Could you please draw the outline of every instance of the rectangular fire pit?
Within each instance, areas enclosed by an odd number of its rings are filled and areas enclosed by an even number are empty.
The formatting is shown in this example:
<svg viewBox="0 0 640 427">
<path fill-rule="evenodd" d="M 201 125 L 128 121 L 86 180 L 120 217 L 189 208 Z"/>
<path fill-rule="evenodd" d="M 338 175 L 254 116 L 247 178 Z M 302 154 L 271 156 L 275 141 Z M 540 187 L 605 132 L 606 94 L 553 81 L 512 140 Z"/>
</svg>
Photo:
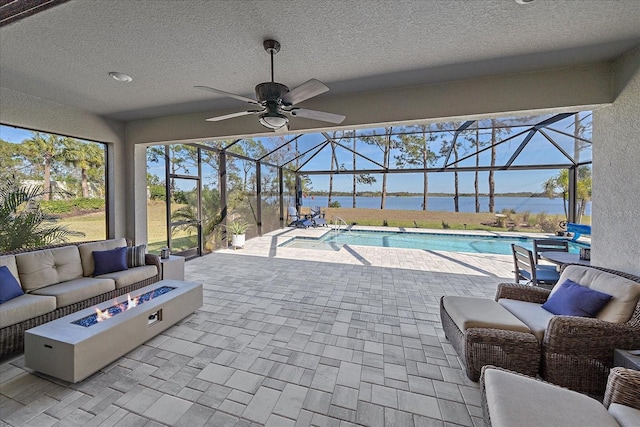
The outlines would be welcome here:
<svg viewBox="0 0 640 427">
<path fill-rule="evenodd" d="M 73 383 L 81 381 L 97 371 L 173 325 L 202 306 L 203 302 L 202 284 L 172 280 L 164 280 L 140 289 L 129 296 L 124 295 L 117 298 L 77 312 L 25 331 L 25 366 L 29 368 L 62 380 Z"/>
</svg>

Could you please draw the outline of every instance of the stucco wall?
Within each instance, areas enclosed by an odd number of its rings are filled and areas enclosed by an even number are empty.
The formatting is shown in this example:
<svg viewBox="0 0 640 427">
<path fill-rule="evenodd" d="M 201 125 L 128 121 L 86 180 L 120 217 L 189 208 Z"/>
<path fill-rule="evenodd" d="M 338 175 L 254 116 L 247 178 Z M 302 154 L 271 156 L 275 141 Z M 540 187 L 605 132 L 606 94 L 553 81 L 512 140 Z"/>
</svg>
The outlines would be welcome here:
<svg viewBox="0 0 640 427">
<path fill-rule="evenodd" d="M 592 263 L 640 275 L 640 47 L 616 61 L 614 69 L 613 90 L 617 97 L 611 106 L 604 107 L 594 112 L 593 129 L 593 189 Z"/>
</svg>

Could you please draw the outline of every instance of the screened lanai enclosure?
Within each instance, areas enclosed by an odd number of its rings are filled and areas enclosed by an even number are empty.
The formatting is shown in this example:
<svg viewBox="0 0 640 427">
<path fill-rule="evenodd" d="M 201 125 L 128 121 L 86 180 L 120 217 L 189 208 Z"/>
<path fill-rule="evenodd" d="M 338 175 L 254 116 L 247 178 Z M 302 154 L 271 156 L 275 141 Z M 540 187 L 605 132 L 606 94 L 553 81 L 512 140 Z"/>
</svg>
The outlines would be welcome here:
<svg viewBox="0 0 640 427">
<path fill-rule="evenodd" d="M 496 202 L 499 195 L 562 199 L 562 217 L 571 222 L 589 222 L 589 203 L 591 195 L 592 129 L 590 111 L 579 112 L 404 125 L 302 134 L 275 133 L 271 136 L 228 140 L 217 140 L 161 145 L 148 147 L 148 216 L 150 249 L 168 244 L 173 253 L 196 256 L 227 245 L 226 228 L 231 221 L 244 221 L 250 225 L 245 235 L 250 238 L 288 226 L 288 207 L 300 210 L 338 206 L 349 208 L 397 209 L 397 199 L 410 195 L 412 205 L 401 209 L 483 212 L 499 213 L 502 208 Z"/>
</svg>

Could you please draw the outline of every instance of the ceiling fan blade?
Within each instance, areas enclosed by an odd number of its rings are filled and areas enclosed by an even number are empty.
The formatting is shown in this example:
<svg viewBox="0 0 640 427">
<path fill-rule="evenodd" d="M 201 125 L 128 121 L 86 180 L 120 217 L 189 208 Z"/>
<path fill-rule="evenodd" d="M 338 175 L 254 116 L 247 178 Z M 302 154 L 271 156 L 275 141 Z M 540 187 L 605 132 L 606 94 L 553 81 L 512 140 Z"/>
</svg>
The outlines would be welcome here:
<svg viewBox="0 0 640 427">
<path fill-rule="evenodd" d="M 287 112 L 293 116 L 305 118 L 327 122 L 338 124 L 342 123 L 345 120 L 346 116 L 337 114 L 307 109 L 295 108 L 288 111 Z"/>
<path fill-rule="evenodd" d="M 214 117 L 206 119 L 206 121 L 214 121 L 212 122 L 220 121 L 233 118 L 261 112 L 262 111 L 254 110 L 248 110 L 250 111 L 245 111 Z"/>
<path fill-rule="evenodd" d="M 221 95 L 239 100 L 245 102 L 256 105 L 260 105 L 260 103 L 253 99 L 239 95 L 235 94 L 209 87 L 205 86 L 193 86 L 195 88 L 211 92 L 216 94 Z"/>
<path fill-rule="evenodd" d="M 324 84 L 316 79 L 312 79 L 291 90 L 282 96 L 282 100 L 285 105 L 293 105 L 328 91 L 330 89 Z"/>
</svg>

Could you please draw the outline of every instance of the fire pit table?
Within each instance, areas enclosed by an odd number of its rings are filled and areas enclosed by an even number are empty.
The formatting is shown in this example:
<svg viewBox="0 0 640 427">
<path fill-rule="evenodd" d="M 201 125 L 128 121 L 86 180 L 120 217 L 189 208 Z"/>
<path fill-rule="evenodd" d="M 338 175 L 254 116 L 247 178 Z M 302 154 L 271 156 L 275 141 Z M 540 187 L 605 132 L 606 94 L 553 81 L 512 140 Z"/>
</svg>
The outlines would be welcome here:
<svg viewBox="0 0 640 427">
<path fill-rule="evenodd" d="M 114 300 L 96 305 L 25 331 L 25 363 L 26 367 L 62 380 L 73 383 L 81 381 L 176 323 L 202 306 L 203 302 L 202 284 L 173 280 L 163 280 L 137 290 L 134 294 L 120 296 Z"/>
</svg>

